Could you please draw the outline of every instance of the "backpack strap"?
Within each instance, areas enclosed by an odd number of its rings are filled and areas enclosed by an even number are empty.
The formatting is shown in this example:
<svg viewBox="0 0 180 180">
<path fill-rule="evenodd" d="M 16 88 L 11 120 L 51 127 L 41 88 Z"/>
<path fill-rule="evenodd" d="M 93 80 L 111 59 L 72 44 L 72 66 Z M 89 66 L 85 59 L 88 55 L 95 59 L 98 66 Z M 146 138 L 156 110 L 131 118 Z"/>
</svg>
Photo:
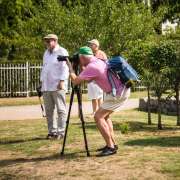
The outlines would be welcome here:
<svg viewBox="0 0 180 180">
<path fill-rule="evenodd" d="M 117 89 L 116 91 L 116 86 L 114 80 L 111 75 L 109 68 L 107 71 L 107 75 L 112 88 L 112 94 L 115 99 L 116 99 Z"/>
<path fill-rule="evenodd" d="M 122 95 L 123 95 L 124 91 L 126 88 L 125 84 L 123 88 L 118 88 L 117 91 L 121 89 L 123 89 L 123 90 L 119 99 L 121 99 Z"/>
<path fill-rule="evenodd" d="M 109 59 L 102 58 L 96 57 L 98 59 L 105 61 L 109 61 Z"/>
<path fill-rule="evenodd" d="M 119 90 L 123 89 L 121 95 L 119 99 L 121 99 L 122 95 L 123 95 L 124 91 L 127 87 L 124 85 L 124 87 L 120 88 L 117 89 L 115 84 L 114 79 L 113 79 L 109 69 L 108 68 L 107 75 L 109 80 L 112 88 L 112 94 L 115 99 L 116 99 L 116 95 Z"/>
</svg>

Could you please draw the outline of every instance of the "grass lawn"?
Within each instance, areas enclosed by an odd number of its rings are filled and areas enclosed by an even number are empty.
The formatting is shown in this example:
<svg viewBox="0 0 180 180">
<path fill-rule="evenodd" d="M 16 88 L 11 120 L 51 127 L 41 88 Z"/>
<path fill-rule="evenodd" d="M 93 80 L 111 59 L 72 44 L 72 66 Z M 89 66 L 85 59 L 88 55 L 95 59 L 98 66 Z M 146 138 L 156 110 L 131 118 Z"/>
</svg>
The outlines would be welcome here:
<svg viewBox="0 0 180 180">
<path fill-rule="evenodd" d="M 163 130 L 157 130 L 157 114 L 152 114 L 152 125 L 147 125 L 147 113 L 135 109 L 133 110 L 120 111 L 120 113 L 115 113 L 111 116 L 114 126 L 115 140 L 119 147 L 117 154 L 105 157 L 94 157 L 98 153 L 95 149 L 105 146 L 104 140 L 100 134 L 93 119 L 91 118 L 85 120 L 85 126 L 90 157 L 87 157 L 85 147 L 81 122 L 77 116 L 71 117 L 68 130 L 64 155 L 61 154 L 63 140 L 54 141 L 50 140 L 43 140 L 47 135 L 47 124 L 45 119 L 14 121 L 0 121 L 0 180 L 24 180 L 28 179 L 35 180 L 60 180 L 58 179 L 67 180 L 75 179 L 80 180 L 110 180 L 114 179 L 129 180 L 176 180 L 180 179 L 180 127 L 176 125 L 176 117 L 172 116 L 162 115 L 162 122 Z M 127 122 L 131 127 L 128 134 L 122 134 L 119 126 Z"/>
<path fill-rule="evenodd" d="M 16 106 L 29 105 L 33 105 L 40 104 L 39 98 L 36 96 L 32 97 L 28 97 L 30 98 L 23 97 L 15 98 L 0 98 L 0 107 L 11 106 Z M 135 91 L 137 92 L 132 92 L 129 98 L 136 98 L 147 97 L 147 91 Z M 90 101 L 88 100 L 88 96 L 87 94 L 83 94 L 82 97 L 82 101 Z M 70 94 L 67 94 L 66 97 L 66 102 L 70 102 Z M 75 93 L 73 100 L 73 102 L 77 102 L 77 97 Z M 41 100 L 43 104 L 43 97 L 41 97 Z"/>
</svg>

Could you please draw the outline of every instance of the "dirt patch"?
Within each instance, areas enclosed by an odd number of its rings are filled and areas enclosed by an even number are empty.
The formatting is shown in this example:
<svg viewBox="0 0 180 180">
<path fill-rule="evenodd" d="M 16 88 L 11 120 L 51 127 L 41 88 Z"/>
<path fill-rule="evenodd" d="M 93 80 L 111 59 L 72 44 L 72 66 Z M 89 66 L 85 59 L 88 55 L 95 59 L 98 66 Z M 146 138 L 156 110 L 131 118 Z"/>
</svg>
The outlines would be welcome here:
<svg viewBox="0 0 180 180">
<path fill-rule="evenodd" d="M 18 179 L 22 177 L 23 180 L 28 178 L 33 179 L 49 179 L 53 180 L 60 179 L 64 180 L 75 179 L 81 180 L 104 179 L 110 180 L 121 179 L 137 179 L 142 180 L 146 179 L 161 180 L 167 179 L 170 177 L 165 174 L 159 173 L 156 170 L 161 167 L 161 163 L 152 162 L 150 163 L 142 163 L 131 162 L 125 159 L 132 158 L 132 154 L 128 155 L 122 155 L 120 152 L 116 155 L 103 158 L 87 157 L 81 158 L 69 156 L 69 158 L 65 155 L 65 159 L 60 155 L 53 158 L 53 156 L 39 158 L 39 161 L 36 161 L 36 158 L 29 159 L 22 161 L 17 162 L 12 164 L 12 163 L 3 168 L 4 172 L 8 175 L 10 173 L 18 177 Z M 11 179 L 16 179 L 15 177 Z"/>
<path fill-rule="evenodd" d="M 33 96 L 35 97 L 25 97 L 11 98 L 0 98 L 0 103 L 11 102 L 25 102 L 30 101 L 28 102 L 38 101 L 39 100 L 37 96 Z"/>
</svg>

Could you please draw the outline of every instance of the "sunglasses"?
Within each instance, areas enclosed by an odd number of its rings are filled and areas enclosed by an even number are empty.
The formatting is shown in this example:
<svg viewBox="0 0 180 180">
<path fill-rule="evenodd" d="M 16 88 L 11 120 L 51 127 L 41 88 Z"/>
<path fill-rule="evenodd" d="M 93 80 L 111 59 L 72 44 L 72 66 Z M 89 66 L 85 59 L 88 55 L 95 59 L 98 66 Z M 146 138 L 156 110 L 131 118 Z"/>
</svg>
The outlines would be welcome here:
<svg viewBox="0 0 180 180">
<path fill-rule="evenodd" d="M 45 40 L 46 43 L 49 43 L 53 40 Z"/>
</svg>

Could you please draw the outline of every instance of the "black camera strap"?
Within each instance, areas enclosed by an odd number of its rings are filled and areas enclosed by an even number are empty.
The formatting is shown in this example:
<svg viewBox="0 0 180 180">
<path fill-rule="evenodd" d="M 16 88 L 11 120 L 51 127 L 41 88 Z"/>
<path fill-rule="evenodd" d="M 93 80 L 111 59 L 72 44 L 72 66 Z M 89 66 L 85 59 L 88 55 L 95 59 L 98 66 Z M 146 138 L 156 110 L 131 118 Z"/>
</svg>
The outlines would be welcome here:
<svg viewBox="0 0 180 180">
<path fill-rule="evenodd" d="M 39 98 L 40 102 L 42 111 L 42 116 L 45 117 L 47 116 L 45 115 L 44 114 L 44 109 L 42 104 L 41 101 L 40 96 Z"/>
</svg>

